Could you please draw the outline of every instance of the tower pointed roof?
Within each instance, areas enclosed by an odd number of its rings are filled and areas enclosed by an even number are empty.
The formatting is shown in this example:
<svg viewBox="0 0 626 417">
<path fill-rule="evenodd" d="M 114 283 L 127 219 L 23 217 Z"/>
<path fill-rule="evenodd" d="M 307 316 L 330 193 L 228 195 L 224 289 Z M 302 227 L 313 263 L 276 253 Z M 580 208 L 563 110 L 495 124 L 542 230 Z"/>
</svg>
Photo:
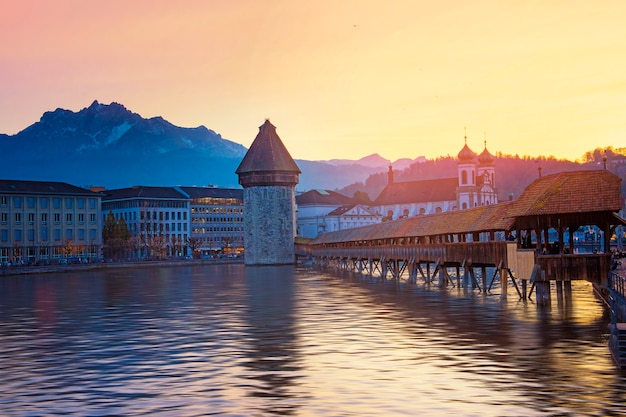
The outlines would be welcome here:
<svg viewBox="0 0 626 417">
<path fill-rule="evenodd" d="M 263 185 L 271 185 L 294 184 L 298 184 L 298 176 L 301 172 L 276 132 L 276 127 L 266 120 L 264 124 L 259 127 L 259 132 L 247 152 L 239 166 L 235 171 L 239 176 L 239 183 L 244 186 Z"/>
</svg>

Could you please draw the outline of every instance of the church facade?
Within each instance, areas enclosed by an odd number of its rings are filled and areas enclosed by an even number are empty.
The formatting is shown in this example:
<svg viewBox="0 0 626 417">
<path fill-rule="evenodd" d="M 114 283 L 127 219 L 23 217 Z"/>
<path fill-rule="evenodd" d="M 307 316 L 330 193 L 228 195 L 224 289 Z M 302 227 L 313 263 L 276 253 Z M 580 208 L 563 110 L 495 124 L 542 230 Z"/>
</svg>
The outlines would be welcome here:
<svg viewBox="0 0 626 417">
<path fill-rule="evenodd" d="M 498 203 L 494 158 L 487 149 L 486 144 L 482 153 L 478 156 L 468 147 L 466 138 L 465 144 L 457 156 L 457 177 L 401 182 L 395 182 L 393 176 L 393 168 L 389 167 L 387 184 L 370 208 L 375 212 L 383 216 L 383 220 L 393 220 L 427 214 L 460 210 Z"/>
</svg>

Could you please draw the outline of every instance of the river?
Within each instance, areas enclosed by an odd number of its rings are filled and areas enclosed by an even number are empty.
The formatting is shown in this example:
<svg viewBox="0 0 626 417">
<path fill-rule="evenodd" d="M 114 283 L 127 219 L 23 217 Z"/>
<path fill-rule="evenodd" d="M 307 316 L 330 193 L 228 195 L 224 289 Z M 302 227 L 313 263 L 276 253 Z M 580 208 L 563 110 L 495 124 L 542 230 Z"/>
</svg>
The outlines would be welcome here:
<svg viewBox="0 0 626 417">
<path fill-rule="evenodd" d="M 550 307 L 538 307 L 531 301 L 522 303 L 511 289 L 503 302 L 497 291 L 487 295 L 455 288 L 439 289 L 436 285 L 412 284 L 349 274 L 335 275 L 301 267 L 246 267 L 240 264 L 118 269 L 0 277 L 0 415 L 7 416 L 536 416 L 605 416 L 626 414 L 626 376 L 614 366 L 607 345 L 609 316 L 587 282 L 574 282 L 571 301 L 553 299 Z"/>
</svg>

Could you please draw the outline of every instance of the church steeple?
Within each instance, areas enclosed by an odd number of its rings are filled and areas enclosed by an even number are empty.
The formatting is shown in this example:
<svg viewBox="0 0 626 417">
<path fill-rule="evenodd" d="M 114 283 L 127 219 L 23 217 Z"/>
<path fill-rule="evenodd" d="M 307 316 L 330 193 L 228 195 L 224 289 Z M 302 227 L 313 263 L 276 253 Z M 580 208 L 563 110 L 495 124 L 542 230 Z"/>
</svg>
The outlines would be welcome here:
<svg viewBox="0 0 626 417">
<path fill-rule="evenodd" d="M 394 183 L 394 176 L 392 166 L 390 163 L 387 175 L 388 177 L 388 185 L 390 185 Z"/>
</svg>

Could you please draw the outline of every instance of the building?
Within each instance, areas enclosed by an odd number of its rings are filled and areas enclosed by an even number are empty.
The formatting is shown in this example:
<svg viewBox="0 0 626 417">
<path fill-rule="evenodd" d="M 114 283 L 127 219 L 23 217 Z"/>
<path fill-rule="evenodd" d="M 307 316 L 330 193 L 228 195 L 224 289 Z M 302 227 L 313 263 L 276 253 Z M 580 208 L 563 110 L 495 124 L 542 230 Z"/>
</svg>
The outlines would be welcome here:
<svg viewBox="0 0 626 417">
<path fill-rule="evenodd" d="M 327 190 L 311 190 L 296 196 L 297 214 L 297 235 L 301 237 L 314 238 L 319 234 L 327 232 L 363 226 L 381 222 L 383 216 L 372 211 L 366 206 L 358 203 L 353 199 L 333 191 Z"/>
<path fill-rule="evenodd" d="M 457 170 L 457 177 L 403 182 L 394 182 L 392 166 L 389 167 L 387 185 L 373 203 L 371 209 L 376 213 L 384 216 L 384 220 L 392 220 L 420 215 L 460 210 L 498 203 L 494 158 L 487 149 L 485 140 L 485 147 L 483 151 L 478 157 L 468 146 L 466 137 L 465 144 L 458 155 Z"/>
<path fill-rule="evenodd" d="M 102 207 L 103 225 L 109 212 L 118 220 L 123 219 L 129 230 L 133 239 L 126 251 L 129 257 L 136 258 L 144 258 L 188 255 L 187 244 L 190 231 L 190 197 L 177 187 L 135 186 L 128 188 L 108 190 L 102 194 Z"/>
<path fill-rule="evenodd" d="M 98 193 L 65 183 L 58 182 L 9 180 L 0 180 L 0 260 L 3 264 L 45 263 L 70 259 L 83 261 L 100 257 L 102 243 L 101 198 Z"/>
<path fill-rule="evenodd" d="M 275 127 L 266 119 L 236 171 L 239 177 L 239 183 L 244 187 L 244 240 L 246 265 L 266 265 L 293 264 L 295 260 L 294 242 L 296 227 L 295 185 L 299 182 L 300 170 L 277 134 Z"/>
<path fill-rule="evenodd" d="M 195 256 L 209 256 L 215 254 L 242 254 L 244 249 L 243 230 L 244 207 L 243 200 L 243 189 L 208 187 L 179 187 L 189 197 L 191 212 L 190 217 L 191 221 L 189 249 L 193 251 Z"/>
</svg>

